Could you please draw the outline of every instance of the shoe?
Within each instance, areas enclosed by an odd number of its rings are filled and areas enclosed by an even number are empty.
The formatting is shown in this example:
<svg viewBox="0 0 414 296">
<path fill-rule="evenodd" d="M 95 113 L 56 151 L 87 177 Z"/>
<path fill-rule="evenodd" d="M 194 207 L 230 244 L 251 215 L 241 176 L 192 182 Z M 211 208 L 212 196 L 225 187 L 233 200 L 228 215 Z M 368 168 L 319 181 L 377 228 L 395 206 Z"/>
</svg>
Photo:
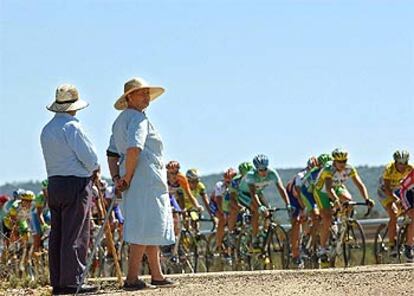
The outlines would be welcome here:
<svg viewBox="0 0 414 296">
<path fill-rule="evenodd" d="M 179 283 L 175 282 L 168 278 L 164 278 L 163 280 L 153 280 L 151 281 L 151 285 L 161 288 L 172 288 L 177 286 L 178 284 Z"/>
<path fill-rule="evenodd" d="M 84 284 L 80 287 L 79 292 L 78 289 L 77 285 L 62 287 L 54 287 L 52 291 L 52 295 L 69 295 L 74 294 L 77 292 L 77 290 L 79 295 L 80 294 L 96 292 L 98 289 L 98 287 L 93 285 Z"/>
<path fill-rule="evenodd" d="M 301 257 L 296 257 L 298 258 L 293 258 L 293 261 L 292 259 L 294 267 L 298 269 L 303 269 L 304 267 L 304 262 Z"/>
<path fill-rule="evenodd" d="M 406 245 L 405 247 L 404 254 L 405 257 L 407 262 L 409 263 L 413 263 L 414 262 L 414 258 L 413 249 L 412 247 Z"/>
<path fill-rule="evenodd" d="M 139 280 L 135 283 L 131 284 L 126 281 L 124 283 L 123 289 L 127 291 L 148 290 L 151 289 L 157 289 L 157 287 L 151 284 L 147 284 L 147 283 L 141 280 Z"/>
</svg>

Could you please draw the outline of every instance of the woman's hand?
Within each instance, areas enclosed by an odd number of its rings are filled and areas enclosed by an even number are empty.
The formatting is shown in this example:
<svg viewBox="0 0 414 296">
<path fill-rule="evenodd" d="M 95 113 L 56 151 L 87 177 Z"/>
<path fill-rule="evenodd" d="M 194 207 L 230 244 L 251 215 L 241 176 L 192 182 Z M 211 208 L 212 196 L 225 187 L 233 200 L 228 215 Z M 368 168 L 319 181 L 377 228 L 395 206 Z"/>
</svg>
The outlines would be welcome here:
<svg viewBox="0 0 414 296">
<path fill-rule="evenodd" d="M 123 176 L 122 178 L 116 180 L 115 187 L 116 185 L 116 190 L 120 191 L 118 192 L 123 192 L 129 188 L 131 178 L 127 178 L 127 176 Z"/>
</svg>

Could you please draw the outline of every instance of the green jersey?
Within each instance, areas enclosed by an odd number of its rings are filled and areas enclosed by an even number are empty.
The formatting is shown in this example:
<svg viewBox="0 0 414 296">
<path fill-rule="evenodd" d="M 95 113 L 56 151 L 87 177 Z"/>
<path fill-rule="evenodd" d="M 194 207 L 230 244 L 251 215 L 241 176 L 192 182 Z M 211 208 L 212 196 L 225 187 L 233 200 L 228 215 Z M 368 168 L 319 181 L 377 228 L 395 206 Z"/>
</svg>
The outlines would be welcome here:
<svg viewBox="0 0 414 296">
<path fill-rule="evenodd" d="M 239 186 L 239 190 L 243 192 L 249 193 L 250 191 L 249 186 L 254 185 L 258 194 L 261 194 L 264 188 L 273 183 L 273 184 L 277 185 L 281 180 L 279 175 L 276 170 L 271 169 L 267 169 L 267 174 L 264 178 L 260 176 L 258 171 L 257 170 L 253 170 L 247 173 L 247 175 L 243 178 L 242 179 Z"/>
</svg>

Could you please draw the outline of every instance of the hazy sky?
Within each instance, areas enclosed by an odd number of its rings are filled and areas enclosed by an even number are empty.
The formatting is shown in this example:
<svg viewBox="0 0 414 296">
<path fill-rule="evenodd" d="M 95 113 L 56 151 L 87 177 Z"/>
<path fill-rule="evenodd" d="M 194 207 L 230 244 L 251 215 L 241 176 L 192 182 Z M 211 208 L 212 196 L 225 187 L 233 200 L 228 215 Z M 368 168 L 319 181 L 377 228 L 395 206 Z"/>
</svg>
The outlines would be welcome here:
<svg viewBox="0 0 414 296">
<path fill-rule="evenodd" d="M 152 104 L 147 113 L 164 139 L 167 159 L 178 159 L 184 168 L 197 167 L 204 173 L 218 172 L 261 153 L 268 154 L 274 167 L 301 167 L 310 155 L 330 151 L 338 145 L 350 151 L 352 163 L 376 165 L 388 162 L 395 148 L 409 149 L 414 155 L 414 138 L 412 133 L 414 106 L 414 2 L 406 1 L 174 1 L 0 1 L 0 170 L 0 183 L 45 178 L 45 172 L 39 138 L 41 129 L 54 114 L 44 108 L 54 100 L 55 86 L 68 81 L 78 87 L 81 96 L 91 104 L 77 115 L 97 148 L 104 173 L 108 175 L 105 153 L 112 123 L 118 113 L 112 105 L 122 93 L 124 82 L 133 76 L 141 76 L 151 83 L 165 86 L 167 92 Z"/>
</svg>

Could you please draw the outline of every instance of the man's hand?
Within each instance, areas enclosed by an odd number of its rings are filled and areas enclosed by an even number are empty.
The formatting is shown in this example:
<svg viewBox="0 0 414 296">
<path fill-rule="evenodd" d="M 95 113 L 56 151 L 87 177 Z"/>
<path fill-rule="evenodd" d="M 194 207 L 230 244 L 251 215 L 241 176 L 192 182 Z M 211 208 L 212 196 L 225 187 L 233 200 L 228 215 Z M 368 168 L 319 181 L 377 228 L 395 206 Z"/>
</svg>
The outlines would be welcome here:
<svg viewBox="0 0 414 296">
<path fill-rule="evenodd" d="M 371 198 L 369 198 L 365 201 L 368 206 L 368 207 L 373 208 L 375 205 L 374 199 L 373 201 Z"/>
</svg>

